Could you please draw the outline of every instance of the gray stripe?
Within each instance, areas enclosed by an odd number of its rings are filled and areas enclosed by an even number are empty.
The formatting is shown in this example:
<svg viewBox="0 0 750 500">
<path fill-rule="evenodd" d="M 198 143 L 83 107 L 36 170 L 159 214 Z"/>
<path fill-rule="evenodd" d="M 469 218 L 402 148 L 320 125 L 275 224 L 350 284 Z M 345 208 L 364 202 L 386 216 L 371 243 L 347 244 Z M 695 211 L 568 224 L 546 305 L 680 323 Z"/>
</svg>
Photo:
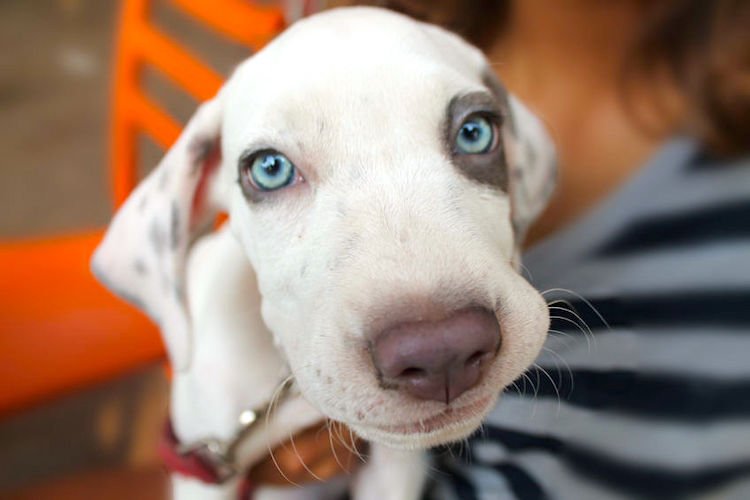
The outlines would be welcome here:
<svg viewBox="0 0 750 500">
<path fill-rule="evenodd" d="M 529 474 L 555 499 L 568 500 L 633 500 L 631 498 L 624 496 L 600 486 L 577 474 L 556 458 L 544 452 L 531 451 L 509 454 L 502 460 L 490 463 L 510 462 L 522 468 Z M 496 496 L 491 498 L 504 498 Z M 484 486 L 481 482 L 478 486 Z"/>
<path fill-rule="evenodd" d="M 672 216 L 680 212 L 700 211 L 701 207 L 708 207 L 746 200 L 750 195 L 750 164 L 741 165 L 731 167 L 723 165 L 717 165 L 715 169 L 707 168 L 701 171 L 687 174 L 679 173 L 673 181 L 663 186 L 659 191 L 659 196 L 651 197 L 641 197 L 640 202 L 634 205 L 634 210 L 630 217 L 643 217 L 648 218 L 664 216 Z"/>
<path fill-rule="evenodd" d="M 612 296 L 614 290 L 618 296 L 675 291 L 683 289 L 700 289 L 705 291 L 739 289 L 747 289 L 750 285 L 750 238 L 744 241 L 724 242 L 715 245 L 703 244 L 685 248 L 649 252 L 620 258 L 591 260 L 573 265 L 561 265 L 554 276 L 540 277 L 535 269 L 531 268 L 534 285 L 542 290 L 555 287 L 568 288 L 584 295 L 589 299 Z"/>
<path fill-rule="evenodd" d="M 531 269 L 535 278 L 545 281 L 556 276 L 560 269 L 560 263 L 576 261 L 581 255 L 585 255 L 593 248 L 598 248 L 614 236 L 632 217 L 632 213 L 640 200 L 656 186 L 668 185 L 674 182 L 674 171 L 683 166 L 696 152 L 696 147 L 692 142 L 684 139 L 677 139 L 666 144 L 645 167 L 628 183 L 615 194 L 568 228 L 546 239 L 528 251 L 524 256 L 524 264 Z"/>
<path fill-rule="evenodd" d="M 667 331 L 617 329 L 588 340 L 582 335 L 550 335 L 537 362 L 542 367 L 553 367 L 564 371 L 568 369 L 612 370 L 632 370 L 650 374 L 691 375 L 722 379 L 750 377 L 750 363 L 747 358 L 750 351 L 750 333 L 746 330 L 714 329 L 710 331 L 702 329 L 692 330 L 683 328 Z"/>
<path fill-rule="evenodd" d="M 467 466 L 462 466 L 459 468 L 472 485 L 474 485 L 477 491 L 477 498 L 480 500 L 508 500 L 517 498 L 513 493 L 507 482 L 502 475 L 490 468 L 483 467 L 477 464 Z"/>
<path fill-rule="evenodd" d="M 567 405 L 564 401 L 542 400 L 506 394 L 485 421 L 489 424 L 538 435 L 547 435 L 585 447 L 599 454 L 647 467 L 651 465 L 687 472 L 707 466 L 730 463 L 740 460 L 750 460 L 750 421 L 725 422 L 710 426 L 652 419 L 640 419 L 608 412 L 590 410 Z"/>
<path fill-rule="evenodd" d="M 707 207 L 750 198 L 750 166 L 747 161 L 733 166 L 721 165 L 692 172 L 686 171 L 686 164 L 696 155 L 697 147 L 691 140 L 677 139 L 667 144 L 632 180 L 606 201 L 568 228 L 545 240 L 530 250 L 524 257 L 524 263 L 541 282 L 555 281 L 563 263 L 571 264 L 582 259 L 588 263 L 590 250 L 602 246 L 629 223 L 641 217 L 650 218 L 659 215 L 698 210 L 703 206 Z"/>
</svg>

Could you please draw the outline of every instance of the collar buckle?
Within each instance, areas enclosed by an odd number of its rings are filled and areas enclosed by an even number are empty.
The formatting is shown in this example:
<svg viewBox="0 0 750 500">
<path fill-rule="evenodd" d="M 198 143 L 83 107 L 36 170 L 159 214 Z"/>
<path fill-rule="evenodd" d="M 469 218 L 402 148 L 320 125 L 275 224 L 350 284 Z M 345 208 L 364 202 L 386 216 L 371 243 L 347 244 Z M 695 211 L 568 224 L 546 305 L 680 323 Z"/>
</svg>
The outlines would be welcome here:
<svg viewBox="0 0 750 500">
<path fill-rule="evenodd" d="M 203 461 L 209 465 L 216 474 L 218 483 L 224 483 L 239 473 L 234 461 L 231 444 L 215 438 L 206 438 L 193 443 L 183 445 L 183 444 L 178 445 L 176 450 L 181 456 L 196 455 Z"/>
</svg>

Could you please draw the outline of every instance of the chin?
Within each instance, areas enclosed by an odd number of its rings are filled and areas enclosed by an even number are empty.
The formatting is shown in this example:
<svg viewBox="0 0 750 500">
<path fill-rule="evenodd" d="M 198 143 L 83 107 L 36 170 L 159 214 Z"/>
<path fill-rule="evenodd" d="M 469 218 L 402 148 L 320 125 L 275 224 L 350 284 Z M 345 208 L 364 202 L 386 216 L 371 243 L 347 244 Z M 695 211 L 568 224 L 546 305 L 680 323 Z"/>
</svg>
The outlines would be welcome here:
<svg viewBox="0 0 750 500">
<path fill-rule="evenodd" d="M 492 395 L 480 398 L 471 403 L 455 408 L 449 406 L 435 415 L 406 424 L 385 426 L 381 425 L 349 424 L 352 429 L 361 437 L 366 440 L 393 448 L 408 450 L 425 449 L 463 440 L 475 432 L 480 426 L 484 418 L 496 403 L 498 395 Z"/>
</svg>

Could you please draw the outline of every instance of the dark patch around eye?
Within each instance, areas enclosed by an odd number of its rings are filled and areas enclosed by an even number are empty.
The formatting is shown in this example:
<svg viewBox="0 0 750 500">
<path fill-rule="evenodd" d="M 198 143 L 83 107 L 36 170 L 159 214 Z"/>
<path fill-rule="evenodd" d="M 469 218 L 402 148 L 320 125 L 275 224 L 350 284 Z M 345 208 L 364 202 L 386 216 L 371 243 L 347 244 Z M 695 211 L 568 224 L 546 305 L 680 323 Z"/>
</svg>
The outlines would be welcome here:
<svg viewBox="0 0 750 500">
<path fill-rule="evenodd" d="M 509 95 L 507 91 L 495 74 L 488 68 L 484 73 L 482 77 L 482 82 L 492 94 L 503 111 L 505 120 L 503 125 L 504 125 L 516 139 L 520 136 L 514 118 L 510 112 Z"/>
<path fill-rule="evenodd" d="M 470 180 L 508 192 L 508 177 L 507 166 L 500 134 L 500 128 L 503 124 L 505 114 L 502 107 L 492 95 L 483 91 L 455 95 L 451 100 L 447 109 L 444 127 L 444 138 L 446 150 L 453 163 L 460 172 Z M 494 139 L 497 143 L 489 152 L 480 154 L 460 154 L 456 152 L 455 139 L 462 125 L 467 118 L 473 115 L 480 115 L 487 119 L 496 127 L 495 133 L 499 136 Z"/>
</svg>

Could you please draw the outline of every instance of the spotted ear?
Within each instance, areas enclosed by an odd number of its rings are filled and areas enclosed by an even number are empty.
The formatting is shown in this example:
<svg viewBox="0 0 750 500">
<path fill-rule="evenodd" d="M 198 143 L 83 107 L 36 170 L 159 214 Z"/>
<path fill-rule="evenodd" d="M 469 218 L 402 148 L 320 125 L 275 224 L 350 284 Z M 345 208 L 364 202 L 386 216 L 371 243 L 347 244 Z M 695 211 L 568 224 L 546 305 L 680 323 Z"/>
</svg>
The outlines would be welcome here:
<svg viewBox="0 0 750 500">
<path fill-rule="evenodd" d="M 188 367 L 191 354 L 191 334 L 190 319 L 186 302 L 186 260 L 190 245 L 199 232 L 207 227 L 222 208 L 210 195 L 212 184 L 217 176 L 221 159 L 220 136 L 222 108 L 220 95 L 201 106 L 190 120 L 180 137 L 158 165 L 138 186 L 115 215 L 103 239 L 93 256 L 91 266 L 96 277 L 113 292 L 145 312 L 160 326 L 170 359 L 175 370 L 183 370 Z"/>
<path fill-rule="evenodd" d="M 544 126 L 538 118 L 533 114 L 513 95 L 507 95 L 507 103 L 509 114 L 509 122 L 503 130 L 503 140 L 506 150 L 506 158 L 509 174 L 509 188 L 511 200 L 512 219 L 517 247 L 521 245 L 530 225 L 542 212 L 548 203 L 556 185 L 557 177 L 557 163 L 554 145 Z"/>
</svg>

